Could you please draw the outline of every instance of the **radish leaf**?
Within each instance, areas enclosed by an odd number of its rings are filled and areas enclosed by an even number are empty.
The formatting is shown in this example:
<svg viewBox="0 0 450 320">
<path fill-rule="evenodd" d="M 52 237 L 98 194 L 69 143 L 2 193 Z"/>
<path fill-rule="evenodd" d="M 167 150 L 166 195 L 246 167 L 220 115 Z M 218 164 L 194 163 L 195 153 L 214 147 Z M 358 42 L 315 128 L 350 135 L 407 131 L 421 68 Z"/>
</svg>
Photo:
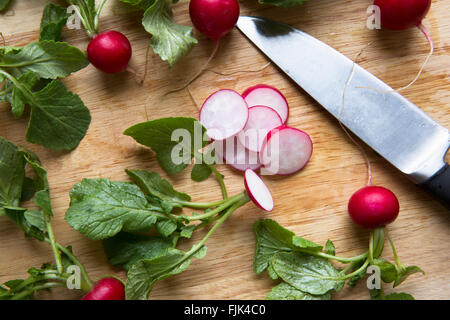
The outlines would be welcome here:
<svg viewBox="0 0 450 320">
<path fill-rule="evenodd" d="M 270 300 L 330 300 L 331 298 L 330 292 L 323 295 L 312 295 L 308 293 L 304 292 L 293 287 L 285 282 L 281 282 L 281 283 L 274 287 L 265 299 Z"/>
<path fill-rule="evenodd" d="M 321 258 L 306 254 L 295 252 L 290 253 L 280 252 L 275 255 L 272 259 L 272 264 L 275 271 L 283 280 L 297 289 L 315 295 L 321 295 L 333 290 L 337 291 L 341 290 L 345 282 L 342 275 L 339 271 L 335 269 L 327 259 Z"/>
<path fill-rule="evenodd" d="M 4 10 L 8 5 L 10 2 L 10 0 L 0 0 L 0 11 Z"/>
<path fill-rule="evenodd" d="M 205 180 L 210 176 L 212 172 L 211 168 L 207 165 L 203 163 L 199 164 L 195 164 L 192 169 L 191 174 L 191 179 L 197 182 L 200 182 Z"/>
<path fill-rule="evenodd" d="M 68 19 L 70 15 L 67 13 L 67 9 L 61 6 L 48 2 L 45 6 L 41 20 L 40 29 L 40 41 L 44 40 L 48 40 L 59 41 L 61 34 L 62 30 L 66 24 Z"/>
</svg>

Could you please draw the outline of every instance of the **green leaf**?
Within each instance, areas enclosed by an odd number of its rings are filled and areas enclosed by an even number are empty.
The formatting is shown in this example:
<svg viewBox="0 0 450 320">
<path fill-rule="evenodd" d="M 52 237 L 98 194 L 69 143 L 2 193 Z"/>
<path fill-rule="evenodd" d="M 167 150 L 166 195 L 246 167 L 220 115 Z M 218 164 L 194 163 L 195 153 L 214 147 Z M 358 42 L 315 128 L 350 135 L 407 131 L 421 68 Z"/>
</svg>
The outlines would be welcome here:
<svg viewBox="0 0 450 320">
<path fill-rule="evenodd" d="M 23 155 L 14 144 L 0 137 L 0 216 L 5 214 L 5 210 L 3 208 L 7 206 L 12 207 L 18 207 L 19 205 L 22 193 L 22 188 L 25 176 L 25 161 Z"/>
<path fill-rule="evenodd" d="M 176 191 L 170 183 L 170 182 L 166 180 L 161 178 L 159 174 L 155 172 L 150 172 L 143 170 L 128 170 L 127 168 L 126 172 L 130 177 L 141 189 L 145 193 L 150 195 L 154 197 L 153 199 L 157 201 L 166 212 L 169 213 L 175 208 L 180 208 L 184 207 L 178 202 L 183 202 L 190 201 L 190 196 L 184 193 Z M 154 199 L 156 197 L 158 199 Z"/>
<path fill-rule="evenodd" d="M 335 247 L 332 241 L 328 239 L 325 246 L 325 253 L 331 255 L 335 256 Z"/>
<path fill-rule="evenodd" d="M 256 243 L 254 261 L 254 271 L 259 274 L 268 268 L 274 255 L 280 252 L 291 252 L 293 247 L 292 243 L 292 239 L 295 235 L 294 233 L 284 228 L 275 221 L 270 219 L 259 219 L 253 225 L 253 227 Z"/>
<path fill-rule="evenodd" d="M 90 123 L 91 117 L 89 111 L 78 96 L 67 90 L 62 82 L 54 80 L 41 90 L 32 94 L 33 100 L 31 103 L 31 113 L 26 135 L 28 141 L 34 143 L 40 144 L 48 148 L 56 150 L 72 150 L 77 146 L 85 135 Z"/>
<path fill-rule="evenodd" d="M 356 286 L 357 282 L 363 278 L 365 277 L 367 268 L 365 268 L 348 280 L 347 284 L 351 287 L 352 287 Z M 352 265 L 351 272 L 353 272 L 357 270 L 362 267 L 362 266 L 365 262 L 364 259 L 363 259 Z"/>
<path fill-rule="evenodd" d="M 163 237 L 167 237 L 171 235 L 177 228 L 177 223 L 171 220 L 161 220 L 163 221 L 158 221 L 156 225 L 156 229 L 160 235 L 161 234 Z"/>
<path fill-rule="evenodd" d="M 26 219 L 25 215 L 26 209 L 22 208 L 13 209 L 9 208 L 5 208 L 5 212 L 8 217 L 23 231 L 26 237 L 31 237 L 41 241 L 43 241 L 45 237 L 45 233 L 40 229 L 33 225 Z"/>
<path fill-rule="evenodd" d="M 322 295 L 333 289 L 339 291 L 346 282 L 342 279 L 342 274 L 337 270 L 333 266 L 328 260 L 310 255 L 296 252 L 289 253 L 281 252 L 275 255 L 272 259 L 272 264 L 275 271 L 283 280 L 297 289 L 315 295 Z"/>
<path fill-rule="evenodd" d="M 170 248 L 174 248 L 177 242 L 177 237 L 164 238 L 164 237 L 155 236 L 135 235 L 122 232 L 111 238 L 103 240 L 103 245 L 110 264 L 116 267 L 122 267 L 128 271 L 134 264 L 143 259 L 150 260 L 157 257 L 164 256 Z"/>
<path fill-rule="evenodd" d="M 160 56 L 162 60 L 167 61 L 171 67 L 172 66 L 188 53 L 197 42 L 192 33 L 192 27 L 185 26 L 177 24 L 173 21 L 173 16 L 171 8 L 166 0 L 155 0 L 151 6 L 144 12 L 142 23 L 146 31 L 152 35 L 150 42 L 150 44 L 154 52 Z"/>
<path fill-rule="evenodd" d="M 259 3 L 264 4 L 268 4 L 272 5 L 287 8 L 302 5 L 303 3 L 307 1 L 308 0 L 258 0 Z"/>
<path fill-rule="evenodd" d="M 191 179 L 197 182 L 200 182 L 205 180 L 210 176 L 212 172 L 211 168 L 207 165 L 203 163 L 201 164 L 195 164 L 192 169 L 191 174 Z"/>
<path fill-rule="evenodd" d="M 132 266 L 128 273 L 127 283 L 126 284 L 126 298 L 133 300 L 144 300 L 148 299 L 150 293 L 155 283 L 158 281 L 180 273 L 188 268 L 193 258 L 202 258 L 206 252 L 203 247 L 197 248 L 195 247 L 186 253 L 177 249 L 169 249 L 166 255 L 156 258 L 148 260 L 141 260 Z"/>
<path fill-rule="evenodd" d="M 83 179 L 81 183 L 76 184 L 72 189 L 70 195 L 71 201 L 65 217 L 71 227 L 85 235 L 87 237 L 96 240 L 103 239 L 114 236 L 121 231 L 131 232 L 148 231 L 157 222 L 158 218 L 167 219 L 161 208 L 149 204 L 145 196 L 135 184 L 123 182 L 112 182 L 108 179 Z"/>
<path fill-rule="evenodd" d="M 60 77 L 64 77 L 87 66 L 89 63 L 84 53 L 77 48 L 64 42 L 58 42 L 45 40 L 40 42 L 33 42 L 27 45 L 17 52 L 13 51 L 6 53 L 0 60 L 0 67 L 7 69 L 13 69 L 17 72 L 23 73 L 30 72 L 36 73 L 39 77 L 49 79 L 55 79 Z"/>
<path fill-rule="evenodd" d="M 417 266 L 409 266 L 407 267 L 402 269 L 398 271 L 398 273 L 394 283 L 393 287 L 397 287 L 399 285 L 404 281 L 411 275 L 417 273 L 423 273 L 421 274 L 425 275 L 425 273 L 422 269 Z"/>
<path fill-rule="evenodd" d="M 28 177 L 24 177 L 24 181 L 22 187 L 21 197 L 20 202 L 24 202 L 28 201 L 34 196 L 35 190 L 34 183 L 33 179 L 32 179 Z"/>
<path fill-rule="evenodd" d="M 51 2 L 47 2 L 44 8 L 43 13 L 41 20 L 40 27 L 40 41 L 49 40 L 58 41 L 60 38 L 62 30 L 66 24 L 70 14 L 68 14 L 66 8 L 52 3 Z"/>
<path fill-rule="evenodd" d="M 188 239 L 192 237 L 192 235 L 195 230 L 196 226 L 194 225 L 187 225 L 189 226 L 184 226 L 181 228 L 180 235 L 181 237 L 188 238 Z"/>
<path fill-rule="evenodd" d="M 10 2 L 10 0 L 0 0 L 0 11 L 4 10 L 8 5 Z"/>
<path fill-rule="evenodd" d="M 298 236 L 293 236 L 292 240 L 292 244 L 296 247 L 303 249 L 307 249 L 308 251 L 315 252 L 319 252 L 321 251 L 323 247 L 320 245 Z"/>
<path fill-rule="evenodd" d="M 379 259 L 374 259 L 374 265 L 378 266 L 380 269 L 381 277 L 382 281 L 386 283 L 390 283 L 396 280 L 397 276 L 397 270 L 394 264 L 393 264 L 386 260 L 382 258 L 377 258 Z"/>
<path fill-rule="evenodd" d="M 11 95 L 6 98 L 10 103 L 12 112 L 14 117 L 18 118 L 24 113 L 25 105 L 31 103 L 27 97 L 22 90 L 15 86 L 14 85 Z M 37 83 L 38 79 L 37 74 L 30 72 L 21 75 L 17 80 L 21 85 L 23 87 L 29 90 Z"/>
<path fill-rule="evenodd" d="M 24 217 L 29 224 L 34 227 L 35 227 L 41 231 L 45 232 L 49 231 L 47 230 L 46 219 L 44 213 L 40 210 L 28 210 L 24 212 Z"/>
<path fill-rule="evenodd" d="M 124 134 L 132 137 L 139 143 L 150 148 L 155 152 L 158 162 L 163 169 L 170 174 L 179 173 L 189 164 L 194 155 L 194 152 L 204 147 L 206 143 L 202 138 L 207 130 L 194 118 L 175 117 L 173 118 L 163 118 L 137 124 L 125 130 Z M 177 159 L 172 158 L 173 152 Z"/>
<path fill-rule="evenodd" d="M 400 293 L 392 293 L 385 296 L 384 295 L 384 300 L 415 300 L 415 298 L 411 295 L 407 293 L 403 293 L 404 292 Z"/>
<path fill-rule="evenodd" d="M 327 293 L 323 295 L 312 295 L 308 293 L 299 290 L 284 282 L 282 282 L 273 288 L 266 298 L 268 300 L 331 300 L 331 294 Z"/>
</svg>

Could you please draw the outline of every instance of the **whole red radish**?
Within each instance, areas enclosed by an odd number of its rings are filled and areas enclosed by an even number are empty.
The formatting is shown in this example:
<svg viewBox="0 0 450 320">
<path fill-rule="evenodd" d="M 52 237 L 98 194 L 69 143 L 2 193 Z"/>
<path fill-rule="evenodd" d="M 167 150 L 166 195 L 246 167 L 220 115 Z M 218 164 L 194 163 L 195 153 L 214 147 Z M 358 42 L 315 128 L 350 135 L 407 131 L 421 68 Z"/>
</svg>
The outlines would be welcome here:
<svg viewBox="0 0 450 320">
<path fill-rule="evenodd" d="M 393 30 L 404 30 L 412 27 L 421 25 L 422 20 L 427 14 L 431 6 L 431 0 L 375 0 L 373 4 L 380 8 L 381 16 L 381 26 L 386 29 Z"/>
<path fill-rule="evenodd" d="M 90 62 L 98 69 L 106 73 L 116 73 L 125 70 L 131 57 L 132 51 L 131 45 L 129 41 L 122 33 L 115 31 L 105 31 L 94 37 L 90 42 L 87 49 L 87 56 Z"/>
<path fill-rule="evenodd" d="M 108 277 L 109 278 L 104 278 L 97 282 L 93 288 L 84 296 L 82 300 L 125 300 L 125 290 L 124 286 L 121 281 L 114 278 Z"/>
<path fill-rule="evenodd" d="M 203 34 L 207 36 L 216 42 L 234 27 L 239 17 L 239 4 L 237 0 L 190 0 L 189 11 L 191 20 L 195 27 Z"/>
<path fill-rule="evenodd" d="M 350 216 L 354 223 L 364 228 L 370 229 L 375 228 L 382 227 L 392 222 L 397 218 L 399 211 L 399 203 L 397 198 L 393 192 L 381 186 L 367 186 L 355 192 L 351 197 L 348 204 L 348 211 Z"/>
</svg>

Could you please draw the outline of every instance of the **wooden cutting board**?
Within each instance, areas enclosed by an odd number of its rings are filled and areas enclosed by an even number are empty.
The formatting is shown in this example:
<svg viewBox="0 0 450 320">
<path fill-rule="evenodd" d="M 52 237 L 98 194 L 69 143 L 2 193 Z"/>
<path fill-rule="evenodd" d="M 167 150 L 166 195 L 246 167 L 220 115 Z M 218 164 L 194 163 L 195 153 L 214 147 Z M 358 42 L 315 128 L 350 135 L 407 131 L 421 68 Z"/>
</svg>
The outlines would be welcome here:
<svg viewBox="0 0 450 320">
<path fill-rule="evenodd" d="M 263 299 L 275 283 L 265 274 L 255 275 L 252 268 L 254 245 L 252 223 L 259 218 L 272 218 L 299 235 L 320 243 L 332 238 L 340 256 L 355 255 L 367 250 L 369 233 L 352 225 L 346 210 L 347 202 L 352 193 L 365 184 L 366 166 L 362 155 L 343 132 L 336 120 L 272 65 L 260 70 L 269 61 L 245 39 L 238 30 L 234 30 L 221 41 L 219 52 L 210 65 L 213 70 L 222 73 L 206 72 L 190 86 L 196 105 L 185 90 L 162 99 L 162 94 L 190 78 L 202 65 L 212 50 L 212 42 L 195 32 L 200 42 L 183 61 L 171 69 L 150 51 L 148 58 L 148 71 L 143 85 L 138 84 L 135 77 L 128 73 L 105 75 L 90 66 L 63 80 L 69 89 L 80 95 L 92 113 L 92 121 L 88 133 L 77 149 L 69 153 L 51 151 L 24 141 L 27 118 L 14 119 L 5 104 L 0 104 L 0 136 L 29 148 L 38 154 L 48 172 L 55 215 L 53 221 L 56 237 L 61 244 L 72 244 L 75 253 L 86 266 L 91 277 L 96 279 L 106 274 L 113 274 L 125 279 L 125 273 L 109 266 L 100 242 L 88 240 L 68 226 L 63 217 L 69 203 L 69 189 L 83 178 L 107 177 L 116 180 L 127 180 L 124 168 L 139 168 L 158 171 L 167 177 L 158 166 L 152 153 L 121 133 L 128 127 L 145 120 L 171 116 L 198 116 L 198 107 L 209 94 L 221 88 L 229 88 L 241 92 L 247 87 L 260 83 L 270 84 L 280 89 L 289 101 L 291 113 L 288 124 L 310 133 L 314 144 L 314 153 L 308 166 L 298 174 L 287 177 L 264 177 L 275 198 L 275 210 L 268 215 L 249 203 L 238 211 L 208 240 L 208 255 L 202 260 L 195 260 L 186 272 L 158 283 L 151 294 L 152 299 Z M 416 29 L 401 32 L 373 31 L 366 28 L 368 1 L 359 0 L 347 1 L 311 0 L 300 7 L 286 10 L 257 4 L 256 0 L 241 1 L 241 13 L 272 18 L 298 27 L 332 46 L 352 59 L 370 42 L 358 61 L 362 66 L 395 88 L 401 87 L 414 78 L 429 50 L 423 35 Z M 399 287 L 397 291 L 409 292 L 419 299 L 445 299 L 450 297 L 450 229 L 449 212 L 367 147 L 366 149 L 373 167 L 373 183 L 392 189 L 401 202 L 401 215 L 388 229 L 395 242 L 402 262 L 407 265 L 418 265 L 426 271 L 426 276 L 414 275 Z M 405 96 L 445 126 L 450 127 L 450 1 L 433 1 L 433 7 L 424 23 L 430 30 L 436 49 L 423 74 L 415 85 L 403 92 Z M 0 282 L 25 276 L 28 268 L 53 259 L 47 244 L 25 239 L 13 223 L 2 217 L 0 221 Z M 116 0 L 107 3 L 100 21 L 101 30 L 115 29 L 126 34 L 132 43 L 133 53 L 131 65 L 142 78 L 149 38 L 141 24 L 141 14 Z M 8 11 L 0 15 L 0 29 L 8 45 L 24 45 L 37 39 L 44 0 L 14 0 Z M 188 192 L 196 202 L 220 198 L 220 190 L 213 178 L 201 183 L 191 182 L 188 171 L 169 177 L 177 189 Z M 244 189 L 242 175 L 223 166 L 218 168 L 225 176 L 231 195 Z M 368 299 L 368 292 L 363 281 L 354 289 L 347 288 L 335 295 L 335 299 Z M 88 39 L 82 30 L 64 30 L 62 39 L 83 49 L 87 46 Z M 182 1 L 173 7 L 175 20 L 189 25 L 188 1 Z M 61 289 L 49 294 L 41 294 L 40 298 L 79 299 L 81 294 Z M 191 241 L 182 241 L 181 248 L 187 248 L 204 234 L 197 234 Z M 387 246 L 384 255 L 392 260 L 391 250 Z"/>
</svg>

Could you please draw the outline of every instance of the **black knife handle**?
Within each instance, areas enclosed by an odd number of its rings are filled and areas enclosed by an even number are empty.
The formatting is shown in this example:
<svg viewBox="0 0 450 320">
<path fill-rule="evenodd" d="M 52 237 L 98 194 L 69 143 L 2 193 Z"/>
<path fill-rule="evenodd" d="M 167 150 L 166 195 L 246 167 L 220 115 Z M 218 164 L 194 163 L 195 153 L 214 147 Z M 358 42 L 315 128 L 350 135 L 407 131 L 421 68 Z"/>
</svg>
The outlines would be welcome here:
<svg viewBox="0 0 450 320">
<path fill-rule="evenodd" d="M 422 188 L 423 187 L 435 196 L 439 200 L 450 210 L 450 167 L 447 163 L 442 169 L 431 178 L 427 181 L 421 184 Z"/>
</svg>

